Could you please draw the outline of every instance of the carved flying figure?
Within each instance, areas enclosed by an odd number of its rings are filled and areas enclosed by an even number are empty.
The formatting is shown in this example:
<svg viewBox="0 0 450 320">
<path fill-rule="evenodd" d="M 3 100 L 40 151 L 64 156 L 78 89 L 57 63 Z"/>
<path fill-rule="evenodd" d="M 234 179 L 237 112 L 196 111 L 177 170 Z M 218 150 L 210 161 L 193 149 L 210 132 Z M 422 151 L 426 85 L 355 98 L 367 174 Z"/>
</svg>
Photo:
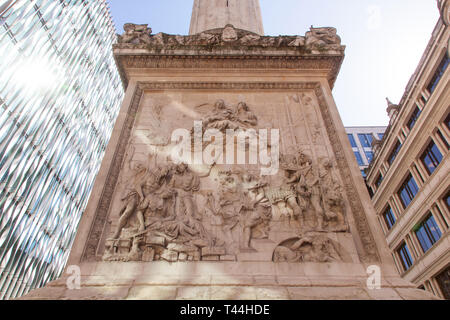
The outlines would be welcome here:
<svg viewBox="0 0 450 320">
<path fill-rule="evenodd" d="M 220 99 L 215 102 L 213 109 L 202 118 L 203 127 L 203 131 L 210 129 L 216 129 L 225 134 L 227 129 L 236 130 L 241 129 L 245 130 L 247 128 L 256 126 L 258 122 L 256 115 L 253 113 L 245 102 L 241 102 L 235 107 L 229 107 L 226 105 L 224 100 Z M 208 103 L 198 107 L 204 109 L 209 107 Z"/>
</svg>

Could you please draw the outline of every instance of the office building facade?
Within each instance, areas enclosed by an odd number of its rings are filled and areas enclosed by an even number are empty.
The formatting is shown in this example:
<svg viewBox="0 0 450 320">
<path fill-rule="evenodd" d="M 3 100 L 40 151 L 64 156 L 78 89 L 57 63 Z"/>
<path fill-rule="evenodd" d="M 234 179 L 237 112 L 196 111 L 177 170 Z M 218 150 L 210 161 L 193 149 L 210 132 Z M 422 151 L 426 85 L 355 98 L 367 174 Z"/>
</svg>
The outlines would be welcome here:
<svg viewBox="0 0 450 320">
<path fill-rule="evenodd" d="M 368 171 L 367 183 L 374 193 L 373 200 L 379 222 L 384 232 L 399 272 L 403 278 L 416 284 L 416 286 L 443 298 L 450 299 L 450 239 L 449 235 L 450 215 L 450 162 L 449 158 L 450 128 L 450 78 L 448 44 L 450 29 L 443 15 L 435 27 L 427 48 L 398 105 L 390 102 L 387 110 L 390 117 L 390 123 L 387 129 L 382 143 L 375 148 L 375 158 Z M 440 8 L 448 8 L 448 1 L 439 1 Z"/>
<path fill-rule="evenodd" d="M 0 242 L 0 299 L 8 299 L 20 296 L 58 277 L 65 266 L 78 224 L 87 202 L 123 98 L 124 91 L 115 64 L 112 52 L 112 45 L 116 40 L 115 31 L 106 1 L 53 0 L 9 0 L 0 2 Z"/>
<path fill-rule="evenodd" d="M 359 167 L 364 178 L 367 176 L 365 170 L 369 165 L 373 159 L 373 152 L 372 143 L 382 140 L 386 127 L 378 126 L 365 127 L 359 126 L 354 127 L 346 127 L 345 129 L 353 151 Z"/>
</svg>

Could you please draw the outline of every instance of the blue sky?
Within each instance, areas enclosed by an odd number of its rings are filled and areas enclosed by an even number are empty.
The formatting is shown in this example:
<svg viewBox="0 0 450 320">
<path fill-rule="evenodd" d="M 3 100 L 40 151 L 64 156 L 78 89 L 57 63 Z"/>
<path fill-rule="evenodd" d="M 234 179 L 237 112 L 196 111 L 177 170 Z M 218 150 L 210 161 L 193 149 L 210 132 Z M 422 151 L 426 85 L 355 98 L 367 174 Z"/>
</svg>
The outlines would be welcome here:
<svg viewBox="0 0 450 320">
<path fill-rule="evenodd" d="M 394 102 L 399 102 L 404 92 L 406 86 L 424 51 L 439 17 L 436 0 L 260 0 L 262 11 L 264 27 L 266 35 L 282 35 L 303 34 L 312 26 L 332 26 L 337 28 L 343 44 L 347 46 L 345 59 L 333 91 L 336 102 L 345 126 L 388 125 L 385 97 L 389 97 Z M 171 34 L 188 34 L 193 0 L 108 0 L 118 33 L 122 33 L 122 27 L 125 22 L 148 23 L 154 33 L 163 32 Z"/>
</svg>

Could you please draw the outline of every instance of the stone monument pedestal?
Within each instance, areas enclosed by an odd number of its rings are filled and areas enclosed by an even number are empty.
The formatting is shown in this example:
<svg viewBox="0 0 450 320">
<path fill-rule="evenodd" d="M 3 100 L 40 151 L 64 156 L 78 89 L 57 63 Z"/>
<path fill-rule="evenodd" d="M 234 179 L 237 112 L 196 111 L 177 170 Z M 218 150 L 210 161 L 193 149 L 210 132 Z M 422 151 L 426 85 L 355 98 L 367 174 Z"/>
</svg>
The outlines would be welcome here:
<svg viewBox="0 0 450 320">
<path fill-rule="evenodd" d="M 81 286 L 79 290 L 66 287 L 76 279 L 74 272 L 28 294 L 24 299 L 428 299 L 435 298 L 401 279 L 392 260 L 332 96 L 332 89 L 344 57 L 344 49 L 334 28 L 313 28 L 304 36 L 263 36 L 231 26 L 188 36 L 177 36 L 160 33 L 153 36 L 148 26 L 127 24 L 126 31 L 114 49 L 116 59 L 123 81 L 128 89 L 68 262 L 68 270 L 79 267 Z M 220 135 L 232 130 L 245 133 L 249 141 L 231 143 L 231 149 L 220 146 L 214 150 L 213 163 L 189 161 L 181 164 L 168 157 L 182 145 L 175 131 L 190 134 L 187 145 L 194 148 L 185 154 L 194 157 L 211 149 Z M 367 286 L 369 265 L 379 271 L 381 289 L 371 289 Z M 236 155 L 230 157 L 231 162 L 220 161 L 232 154 L 231 150 L 248 152 L 243 164 Z M 257 143 L 257 163 L 251 163 L 252 141 Z M 216 139 L 205 139 L 205 134 L 214 132 Z M 264 161 L 263 150 L 269 155 L 269 161 Z M 203 136 L 199 144 L 194 139 Z"/>
<path fill-rule="evenodd" d="M 332 264 L 306 263 L 299 267 L 297 263 L 241 262 L 203 262 L 193 263 L 185 262 L 169 263 L 165 262 L 141 263 L 102 262 L 82 264 L 81 290 L 71 290 L 67 288 L 68 275 L 50 283 L 44 288 L 35 290 L 21 299 L 43 299 L 96 300 L 100 299 L 163 300 L 181 299 L 188 300 L 356 300 L 386 300 L 439 299 L 423 290 L 417 289 L 410 283 L 403 280 L 396 274 L 387 274 L 382 269 L 383 276 L 380 289 L 368 289 L 367 283 L 366 265 L 352 263 Z"/>
</svg>

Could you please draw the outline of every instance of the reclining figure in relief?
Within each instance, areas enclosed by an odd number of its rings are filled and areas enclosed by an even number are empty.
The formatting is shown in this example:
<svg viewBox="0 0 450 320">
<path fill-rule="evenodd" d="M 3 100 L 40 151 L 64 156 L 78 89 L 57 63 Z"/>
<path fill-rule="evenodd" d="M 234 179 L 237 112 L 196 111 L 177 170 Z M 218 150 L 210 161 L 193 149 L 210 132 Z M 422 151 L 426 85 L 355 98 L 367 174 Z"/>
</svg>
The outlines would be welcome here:
<svg viewBox="0 0 450 320">
<path fill-rule="evenodd" d="M 274 262 L 313 262 L 317 263 L 336 262 L 342 261 L 341 256 L 332 241 L 326 235 L 318 235 L 314 233 L 309 233 L 302 235 L 298 239 L 293 239 L 279 246 L 274 250 L 273 259 Z"/>
</svg>

